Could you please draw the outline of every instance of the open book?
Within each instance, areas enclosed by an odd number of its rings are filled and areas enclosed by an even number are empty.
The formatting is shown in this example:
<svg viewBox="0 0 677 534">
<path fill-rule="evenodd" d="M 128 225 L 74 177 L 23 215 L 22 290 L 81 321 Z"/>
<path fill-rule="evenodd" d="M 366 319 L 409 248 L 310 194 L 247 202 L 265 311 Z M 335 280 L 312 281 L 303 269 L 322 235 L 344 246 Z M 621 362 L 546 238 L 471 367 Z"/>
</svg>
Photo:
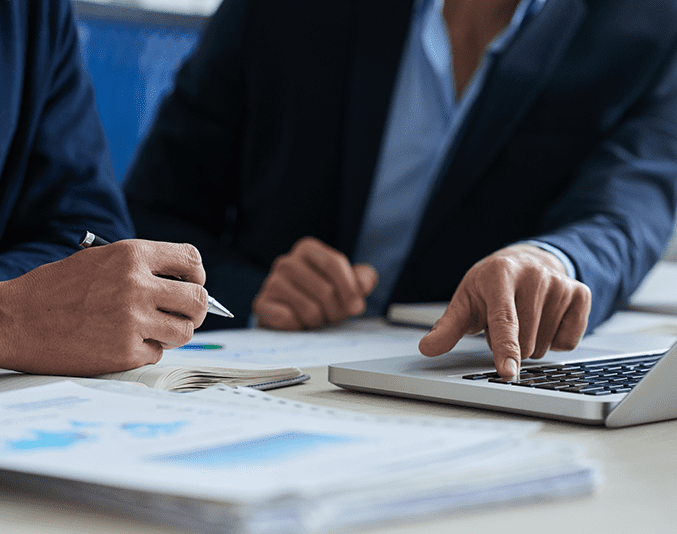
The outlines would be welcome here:
<svg viewBox="0 0 677 534">
<path fill-rule="evenodd" d="M 309 376 L 305 374 L 297 367 L 275 366 L 229 361 L 224 367 L 171 365 L 162 363 L 147 365 L 132 370 L 107 374 L 94 378 L 79 378 L 60 376 L 32 375 L 0 370 L 0 391 L 4 391 L 40 385 L 67 380 L 83 383 L 99 380 L 113 380 L 129 382 L 167 391 L 184 392 L 195 391 L 219 384 L 234 386 L 245 386 L 261 390 L 265 390 L 292 385 L 308 380 Z"/>
<path fill-rule="evenodd" d="M 245 386 L 260 390 L 264 390 L 291 385 L 307 380 L 309 376 L 304 374 L 298 367 L 279 367 L 233 361 L 227 363 L 227 367 L 215 367 L 203 366 L 187 367 L 161 364 L 146 365 L 136 369 L 102 375 L 96 378 L 140 383 L 150 387 L 170 391 L 184 392 L 200 390 L 213 385 L 220 384 L 236 386 Z"/>
</svg>

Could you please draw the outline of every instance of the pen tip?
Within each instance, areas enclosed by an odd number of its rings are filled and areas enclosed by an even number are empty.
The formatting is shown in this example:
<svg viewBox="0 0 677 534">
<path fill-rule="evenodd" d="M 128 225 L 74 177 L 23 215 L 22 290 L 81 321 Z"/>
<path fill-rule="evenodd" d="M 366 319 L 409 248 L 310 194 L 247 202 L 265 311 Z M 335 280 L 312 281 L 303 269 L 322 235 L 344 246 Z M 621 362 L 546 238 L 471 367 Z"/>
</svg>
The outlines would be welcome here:
<svg viewBox="0 0 677 534">
<path fill-rule="evenodd" d="M 212 297 L 209 297 L 209 311 L 216 314 L 229 318 L 233 318 L 235 316 L 230 311 Z"/>
</svg>

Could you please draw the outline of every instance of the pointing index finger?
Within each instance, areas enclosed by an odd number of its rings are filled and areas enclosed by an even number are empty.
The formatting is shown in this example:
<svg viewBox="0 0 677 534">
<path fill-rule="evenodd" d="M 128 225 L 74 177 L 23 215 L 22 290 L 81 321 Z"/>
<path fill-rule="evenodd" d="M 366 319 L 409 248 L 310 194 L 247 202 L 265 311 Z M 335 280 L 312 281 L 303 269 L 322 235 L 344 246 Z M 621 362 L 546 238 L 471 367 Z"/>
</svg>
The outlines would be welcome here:
<svg viewBox="0 0 677 534">
<path fill-rule="evenodd" d="M 516 307 L 513 299 L 507 298 L 502 295 L 497 302 L 488 303 L 487 316 L 487 329 L 491 339 L 491 346 L 495 365 L 498 373 L 503 377 L 510 377 L 518 375 L 520 371 L 521 354 L 519 340 L 519 322 Z"/>
</svg>

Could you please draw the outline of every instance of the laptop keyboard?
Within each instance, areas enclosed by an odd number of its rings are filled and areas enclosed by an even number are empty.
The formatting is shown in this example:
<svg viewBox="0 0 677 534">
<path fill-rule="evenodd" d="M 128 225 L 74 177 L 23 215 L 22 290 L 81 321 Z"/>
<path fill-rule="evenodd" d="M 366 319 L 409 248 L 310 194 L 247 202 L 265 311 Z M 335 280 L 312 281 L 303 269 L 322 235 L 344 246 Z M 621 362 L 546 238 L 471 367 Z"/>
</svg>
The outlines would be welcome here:
<svg viewBox="0 0 677 534">
<path fill-rule="evenodd" d="M 486 380 L 492 383 L 504 384 L 509 386 L 528 387 L 599 396 L 612 394 L 629 392 L 646 374 L 662 356 L 662 354 L 653 354 L 637 356 L 563 364 L 544 365 L 535 367 L 522 368 L 519 376 L 508 379 L 502 378 L 495 372 L 471 374 L 461 377 L 468 380 Z"/>
</svg>

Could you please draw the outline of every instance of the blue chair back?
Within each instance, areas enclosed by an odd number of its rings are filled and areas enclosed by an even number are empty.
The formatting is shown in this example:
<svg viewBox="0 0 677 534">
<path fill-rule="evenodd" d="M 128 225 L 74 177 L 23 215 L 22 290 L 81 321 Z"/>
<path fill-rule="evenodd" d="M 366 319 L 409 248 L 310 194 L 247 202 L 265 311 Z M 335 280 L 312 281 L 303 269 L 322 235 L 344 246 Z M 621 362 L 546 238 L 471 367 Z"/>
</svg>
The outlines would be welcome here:
<svg viewBox="0 0 677 534">
<path fill-rule="evenodd" d="M 119 180 L 123 179 L 136 150 L 152 122 L 156 109 L 164 94 L 171 89 L 175 73 L 182 61 L 192 50 L 198 40 L 204 17 L 192 15 L 177 15 L 151 12 L 127 7 L 79 2 L 74 3 L 81 44 L 83 59 L 91 75 L 96 93 L 97 105 L 110 146 L 115 173 Z"/>
</svg>

